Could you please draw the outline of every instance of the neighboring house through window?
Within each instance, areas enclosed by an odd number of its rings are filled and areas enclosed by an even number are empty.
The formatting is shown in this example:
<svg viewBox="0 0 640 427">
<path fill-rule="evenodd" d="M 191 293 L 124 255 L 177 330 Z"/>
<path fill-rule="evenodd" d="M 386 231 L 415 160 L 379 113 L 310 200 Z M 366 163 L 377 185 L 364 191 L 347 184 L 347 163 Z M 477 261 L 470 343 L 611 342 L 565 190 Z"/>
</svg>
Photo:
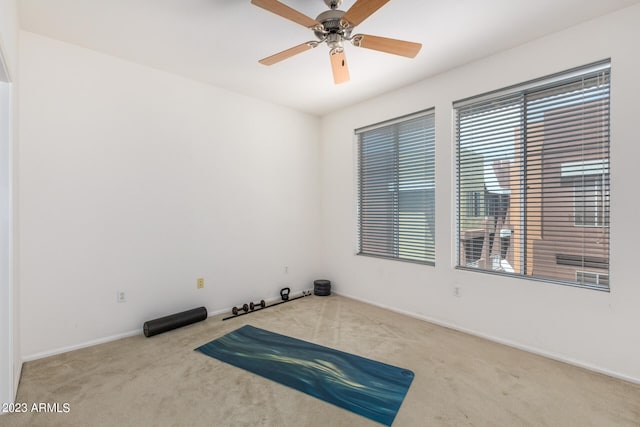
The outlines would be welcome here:
<svg viewBox="0 0 640 427">
<path fill-rule="evenodd" d="M 454 103 L 456 115 L 457 181 L 457 234 L 458 268 L 514 275 L 604 290 L 609 289 L 609 119 L 610 65 L 607 61 Z"/>
</svg>

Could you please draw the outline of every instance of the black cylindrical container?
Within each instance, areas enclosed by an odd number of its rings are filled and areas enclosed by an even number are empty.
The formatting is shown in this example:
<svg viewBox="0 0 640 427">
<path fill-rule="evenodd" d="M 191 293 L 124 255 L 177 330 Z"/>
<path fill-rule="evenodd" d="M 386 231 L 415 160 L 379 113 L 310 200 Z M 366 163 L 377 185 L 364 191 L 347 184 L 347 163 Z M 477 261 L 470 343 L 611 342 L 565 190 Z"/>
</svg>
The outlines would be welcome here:
<svg viewBox="0 0 640 427">
<path fill-rule="evenodd" d="M 331 293 L 331 282 L 328 280 L 315 280 L 314 283 L 314 295 L 321 296 L 329 296 Z"/>
<path fill-rule="evenodd" d="M 207 311 L 205 307 L 200 307 L 194 309 L 148 321 L 144 323 L 143 327 L 144 335 L 148 337 L 152 336 L 204 320 L 207 318 Z"/>
</svg>

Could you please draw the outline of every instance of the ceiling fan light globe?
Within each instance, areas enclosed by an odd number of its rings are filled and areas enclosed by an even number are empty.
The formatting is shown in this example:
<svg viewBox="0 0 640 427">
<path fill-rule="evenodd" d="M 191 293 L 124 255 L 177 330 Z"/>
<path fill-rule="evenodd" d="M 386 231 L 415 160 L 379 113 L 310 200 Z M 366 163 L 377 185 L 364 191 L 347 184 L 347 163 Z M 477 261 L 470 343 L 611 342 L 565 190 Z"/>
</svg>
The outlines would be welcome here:
<svg viewBox="0 0 640 427">
<path fill-rule="evenodd" d="M 334 49 L 342 49 L 343 45 L 343 36 L 340 34 L 336 34 L 332 33 L 327 36 L 326 42 L 329 48 L 333 50 Z"/>
</svg>

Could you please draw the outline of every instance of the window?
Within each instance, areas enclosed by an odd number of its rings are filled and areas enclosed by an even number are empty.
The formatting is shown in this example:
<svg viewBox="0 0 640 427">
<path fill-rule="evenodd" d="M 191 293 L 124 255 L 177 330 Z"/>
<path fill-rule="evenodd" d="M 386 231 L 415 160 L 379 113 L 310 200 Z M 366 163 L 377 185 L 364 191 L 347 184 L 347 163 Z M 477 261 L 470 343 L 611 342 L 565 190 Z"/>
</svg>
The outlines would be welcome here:
<svg viewBox="0 0 640 427">
<path fill-rule="evenodd" d="M 434 169 L 435 155 L 434 112 L 429 111 L 356 130 L 358 143 L 359 201 L 358 206 L 359 228 L 359 243 L 358 254 L 431 264 L 435 263 L 435 173 Z"/>
<path fill-rule="evenodd" d="M 454 103 L 456 114 L 457 182 L 457 267 L 531 278 L 604 290 L 609 290 L 609 117 L 610 65 L 607 61 Z M 596 270 L 586 273 L 586 268 Z"/>
</svg>

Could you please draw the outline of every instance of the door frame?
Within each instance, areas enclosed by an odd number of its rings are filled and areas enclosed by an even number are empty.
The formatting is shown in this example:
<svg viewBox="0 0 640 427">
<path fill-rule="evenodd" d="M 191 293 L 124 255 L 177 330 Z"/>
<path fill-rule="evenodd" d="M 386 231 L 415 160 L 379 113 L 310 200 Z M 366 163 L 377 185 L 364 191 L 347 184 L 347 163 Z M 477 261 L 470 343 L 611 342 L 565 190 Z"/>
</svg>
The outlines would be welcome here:
<svg viewBox="0 0 640 427">
<path fill-rule="evenodd" d="M 15 399 L 16 388 L 15 363 L 15 316 L 16 310 L 15 303 L 14 264 L 14 216 L 13 177 L 14 165 L 13 160 L 14 150 L 13 135 L 14 137 L 13 92 L 14 86 L 10 77 L 3 50 L 0 43 L 0 403 L 13 403 Z"/>
</svg>

